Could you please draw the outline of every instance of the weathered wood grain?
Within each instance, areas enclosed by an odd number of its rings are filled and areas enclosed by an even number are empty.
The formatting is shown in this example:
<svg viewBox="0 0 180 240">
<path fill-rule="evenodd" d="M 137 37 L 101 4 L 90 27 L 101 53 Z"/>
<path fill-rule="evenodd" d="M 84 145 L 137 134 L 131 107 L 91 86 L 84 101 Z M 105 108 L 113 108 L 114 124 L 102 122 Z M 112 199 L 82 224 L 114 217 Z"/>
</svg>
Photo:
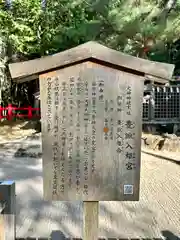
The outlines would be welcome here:
<svg viewBox="0 0 180 240">
<path fill-rule="evenodd" d="M 134 75 L 93 63 L 88 62 L 73 66 L 52 73 L 40 76 L 40 91 L 41 105 L 42 127 L 43 168 L 44 190 L 44 196 L 46 200 L 75 200 L 92 201 L 125 200 L 139 200 L 140 158 L 141 126 L 143 81 L 139 81 L 139 76 Z M 91 142 L 92 144 L 92 93 L 92 83 L 94 82 L 98 85 L 100 80 L 104 81 L 104 100 L 100 101 L 99 85 L 96 89 L 97 93 L 95 133 L 96 140 L 95 161 L 95 170 L 92 171 L 93 166 Z M 69 102 L 66 98 L 65 114 L 63 111 L 63 92 L 61 88 L 63 80 L 67 86 L 67 91 L 69 91 L 70 77 L 73 77 L 76 85 L 79 76 L 81 80 L 81 92 L 78 97 L 74 87 L 72 97 L 74 106 L 71 111 Z M 85 135 L 84 115 L 85 107 L 85 82 L 88 82 L 88 112 L 87 139 L 89 148 L 87 157 L 88 161 L 87 165 L 88 171 L 88 180 L 84 180 L 84 163 L 86 155 L 84 154 L 85 140 L 83 140 Z M 78 133 L 80 137 L 80 189 L 78 194 L 76 188 L 76 157 L 77 149 L 76 145 Z M 55 133 L 55 114 L 59 116 L 58 131 L 56 139 L 59 144 L 57 156 L 56 171 L 55 175 L 53 173 L 54 166 L 53 157 L 53 145 Z M 68 172 L 70 168 L 68 164 L 68 155 L 72 150 L 72 185 L 68 188 Z M 63 143 L 61 137 L 63 133 L 63 127 L 68 135 L 72 134 L 72 148 L 70 149 L 70 140 L 66 137 L 65 149 L 61 148 Z M 126 106 L 128 99 L 126 99 L 128 86 L 131 90 L 131 115 L 127 115 L 128 110 Z M 59 85 L 59 97 L 57 109 L 55 108 L 55 93 L 54 91 L 56 79 Z M 130 185 L 134 187 L 134 193 L 125 195 L 123 191 L 124 185 Z M 78 113 L 77 101 L 81 101 L 80 110 L 80 119 L 79 134 L 77 128 L 77 111 Z M 64 170 L 61 170 L 60 163 L 60 159 L 62 150 L 65 156 Z M 53 177 L 56 175 L 57 194 L 52 194 L 53 184 Z M 136 166 L 131 170 L 127 170 L 127 163 L 131 162 Z M 88 195 L 85 194 L 84 185 L 88 185 Z M 105 110 L 105 100 L 108 100 L 108 108 L 106 113 Z M 47 105 L 47 97 L 51 96 L 51 104 Z M 64 184 L 64 193 L 61 192 L 60 186 Z M 64 113 L 66 120 L 62 123 L 62 117 Z M 71 112 L 73 125 L 70 124 L 70 116 Z M 118 107 L 117 98 L 120 99 L 120 107 Z M 105 140 L 105 131 L 109 131 Z M 48 122 L 50 122 L 50 129 L 48 132 Z M 128 133 L 130 140 L 126 139 Z M 63 175 L 65 180 L 61 180 Z M 107 127 L 105 122 L 107 119 Z"/>
<path fill-rule="evenodd" d="M 158 81 L 164 81 L 163 78 L 170 79 L 172 76 L 174 68 L 174 65 L 170 64 L 155 62 L 139 58 L 124 54 L 118 51 L 113 50 L 95 42 L 91 42 L 91 41 L 71 49 L 49 56 L 33 60 L 17 63 L 9 64 L 9 67 L 12 78 L 18 82 L 29 81 L 37 78 L 37 76 L 45 72 L 47 72 L 73 64 L 77 63 L 81 61 L 85 61 L 91 58 L 97 60 L 116 65 L 118 67 L 122 67 L 126 69 L 130 69 L 143 74 L 148 74 L 159 78 Z"/>
<path fill-rule="evenodd" d="M 83 225 L 83 233 L 84 231 L 83 238 L 85 240 L 97 240 L 99 235 L 99 202 L 83 202 L 83 216 L 84 220 Z"/>
</svg>

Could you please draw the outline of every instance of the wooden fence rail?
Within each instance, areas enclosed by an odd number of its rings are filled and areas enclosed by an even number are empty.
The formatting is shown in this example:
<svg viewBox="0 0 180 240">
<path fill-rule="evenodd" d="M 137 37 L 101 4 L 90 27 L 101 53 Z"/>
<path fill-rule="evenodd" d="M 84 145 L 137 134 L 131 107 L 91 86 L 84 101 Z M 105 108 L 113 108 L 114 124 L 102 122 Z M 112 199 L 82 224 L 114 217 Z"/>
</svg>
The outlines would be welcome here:
<svg viewBox="0 0 180 240">
<path fill-rule="evenodd" d="M 40 113 L 39 115 L 40 109 L 38 108 L 32 108 L 31 106 L 25 107 L 15 107 L 10 104 L 6 107 L 1 107 L 0 105 L 0 120 L 6 118 L 8 120 L 12 120 L 14 118 L 28 118 L 29 120 L 33 118 L 40 118 Z M 27 113 L 26 114 L 18 113 L 16 112 L 21 112 L 23 111 L 27 111 Z"/>
</svg>

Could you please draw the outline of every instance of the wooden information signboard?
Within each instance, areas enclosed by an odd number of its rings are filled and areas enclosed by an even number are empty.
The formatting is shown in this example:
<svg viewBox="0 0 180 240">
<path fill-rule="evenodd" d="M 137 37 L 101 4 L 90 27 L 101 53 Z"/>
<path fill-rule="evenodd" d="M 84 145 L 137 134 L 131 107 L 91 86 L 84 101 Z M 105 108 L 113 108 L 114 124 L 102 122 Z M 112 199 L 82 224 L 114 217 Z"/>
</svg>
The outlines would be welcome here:
<svg viewBox="0 0 180 240">
<path fill-rule="evenodd" d="M 154 62 L 126 55 L 117 51 L 113 50 L 94 42 L 88 42 L 72 49 L 50 56 L 21 63 L 15 63 L 9 65 L 12 78 L 18 82 L 30 81 L 39 77 L 40 87 L 42 132 L 44 200 L 65 201 L 84 200 L 84 240 L 97 240 L 98 234 L 98 201 L 133 201 L 139 199 L 141 130 L 143 85 L 143 80 L 147 77 L 156 81 L 165 82 L 172 77 L 174 65 Z"/>
<path fill-rule="evenodd" d="M 89 62 L 85 62 L 40 76 L 40 93 L 41 103 L 43 160 L 44 198 L 50 200 L 68 200 L 101 201 L 138 200 L 139 196 L 140 164 L 141 120 L 142 105 L 143 83 L 143 77 L 138 76 L 95 63 Z"/>
</svg>

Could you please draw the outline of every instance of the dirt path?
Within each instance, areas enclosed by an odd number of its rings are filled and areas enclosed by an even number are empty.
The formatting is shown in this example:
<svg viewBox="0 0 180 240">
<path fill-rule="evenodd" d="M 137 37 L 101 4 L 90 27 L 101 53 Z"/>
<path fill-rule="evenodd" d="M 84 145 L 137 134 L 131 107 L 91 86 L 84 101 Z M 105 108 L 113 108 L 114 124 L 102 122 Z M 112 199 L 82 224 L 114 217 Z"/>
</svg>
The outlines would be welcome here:
<svg viewBox="0 0 180 240">
<path fill-rule="evenodd" d="M 172 162 L 142 153 L 141 186 L 140 202 L 100 202 L 100 214 L 99 218 L 100 224 L 100 228 L 99 235 L 103 237 L 136 238 L 140 237 L 149 238 L 157 238 L 163 235 L 180 236 L 180 167 L 179 162 Z M 41 158 L 23 157 L 17 157 L 17 152 L 19 148 L 27 147 L 30 151 L 41 152 L 40 143 L 39 139 L 29 140 L 18 141 L 1 146 L 0 151 L 0 179 L 13 179 L 16 181 L 17 203 L 17 237 L 48 237 L 52 234 L 58 234 L 58 236 L 63 236 L 82 237 L 82 202 L 56 202 L 52 204 L 48 202 L 42 201 L 42 175 Z"/>
</svg>

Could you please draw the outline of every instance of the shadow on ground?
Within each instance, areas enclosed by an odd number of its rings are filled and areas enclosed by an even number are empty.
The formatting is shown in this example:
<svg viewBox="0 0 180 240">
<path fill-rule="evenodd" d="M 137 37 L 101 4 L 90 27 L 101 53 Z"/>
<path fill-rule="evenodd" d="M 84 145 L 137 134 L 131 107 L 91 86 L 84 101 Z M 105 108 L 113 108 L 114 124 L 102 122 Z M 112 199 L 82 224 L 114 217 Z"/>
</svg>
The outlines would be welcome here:
<svg viewBox="0 0 180 240">
<path fill-rule="evenodd" d="M 176 160 L 172 158 L 167 157 L 159 155 L 160 154 L 153 153 L 146 151 L 142 150 L 141 152 L 146 154 L 149 155 L 162 159 L 169 161 L 178 165 L 180 165 L 180 160 Z"/>
<path fill-rule="evenodd" d="M 25 157 L 15 158 L 12 156 L 5 159 L 1 159 L 0 167 L 1 169 L 1 179 L 12 179 L 16 181 L 16 191 L 17 195 L 16 200 L 17 205 L 16 210 L 17 217 L 16 221 L 17 225 L 17 237 L 49 237 L 50 230 L 59 231 L 63 233 L 65 237 L 82 237 L 83 217 L 83 202 L 48 202 L 43 200 L 42 177 L 42 160 L 38 158 L 31 158 Z M 128 233 L 133 235 L 134 228 L 136 230 L 136 234 L 143 234 L 145 230 L 148 235 L 152 235 L 152 232 L 148 232 L 149 230 L 148 226 L 153 224 L 152 220 L 154 213 L 137 202 L 136 204 L 117 202 L 100 202 L 100 236 L 105 237 L 116 237 L 118 236 L 122 238 L 126 232 L 126 227 L 128 224 Z M 118 224 L 120 218 L 122 222 L 120 231 Z M 127 213 L 131 215 L 131 218 L 127 218 Z M 141 213 L 136 219 L 137 212 Z"/>
<path fill-rule="evenodd" d="M 13 151 L 11 148 L 7 148 L 3 154 L 1 149 L 0 162 L 0 179 L 4 180 L 8 179 L 12 179 L 16 181 L 17 204 L 16 208 L 17 218 L 17 237 L 30 237 L 47 238 L 51 234 L 54 239 L 65 239 L 71 237 L 75 238 L 82 237 L 83 219 L 83 202 L 48 202 L 43 200 L 42 169 L 42 162 L 41 158 L 25 157 L 14 157 L 16 152 L 20 150 Z M 148 204 L 140 202 L 100 202 L 99 220 L 100 226 L 99 235 L 105 238 L 109 237 L 117 239 L 115 237 L 121 238 L 145 236 L 147 238 L 158 237 L 162 234 L 157 234 L 157 224 L 156 217 L 157 213 L 149 208 Z M 176 238 L 168 238 L 176 235 L 167 235 L 171 232 L 163 231 L 162 233 L 166 239 L 178 239 Z M 32 142 L 29 147 L 39 151 L 37 146 Z"/>
<path fill-rule="evenodd" d="M 39 119 L 35 119 L 30 121 L 29 121 L 24 124 L 21 128 L 22 130 L 26 130 L 33 129 L 37 132 L 34 133 L 38 133 L 41 132 L 41 123 Z"/>
<path fill-rule="evenodd" d="M 162 231 L 162 236 L 163 236 L 165 240 L 180 240 L 180 237 L 179 237 L 175 235 L 171 232 L 167 230 L 163 230 L 165 231 Z"/>
<path fill-rule="evenodd" d="M 50 240 L 48 239 L 55 240 L 84 240 L 81 238 L 68 238 L 60 231 L 52 231 L 52 232 L 49 238 L 35 238 L 37 239 L 31 238 L 27 238 L 27 240 Z M 167 231 L 162 231 L 162 238 L 139 238 L 139 240 L 180 240 L 180 238 L 172 233 L 173 232 Z M 98 238 L 98 240 L 126 240 L 126 238 Z M 127 240 L 138 240 L 138 238 L 127 238 Z M 22 238 L 16 238 L 16 240 L 25 240 Z"/>
<path fill-rule="evenodd" d="M 23 120 L 18 119 L 14 120 L 11 121 L 9 120 L 4 120 L 0 122 L 0 127 L 8 126 L 11 127 L 18 126 L 16 125 L 22 124 L 26 121 Z"/>
</svg>

